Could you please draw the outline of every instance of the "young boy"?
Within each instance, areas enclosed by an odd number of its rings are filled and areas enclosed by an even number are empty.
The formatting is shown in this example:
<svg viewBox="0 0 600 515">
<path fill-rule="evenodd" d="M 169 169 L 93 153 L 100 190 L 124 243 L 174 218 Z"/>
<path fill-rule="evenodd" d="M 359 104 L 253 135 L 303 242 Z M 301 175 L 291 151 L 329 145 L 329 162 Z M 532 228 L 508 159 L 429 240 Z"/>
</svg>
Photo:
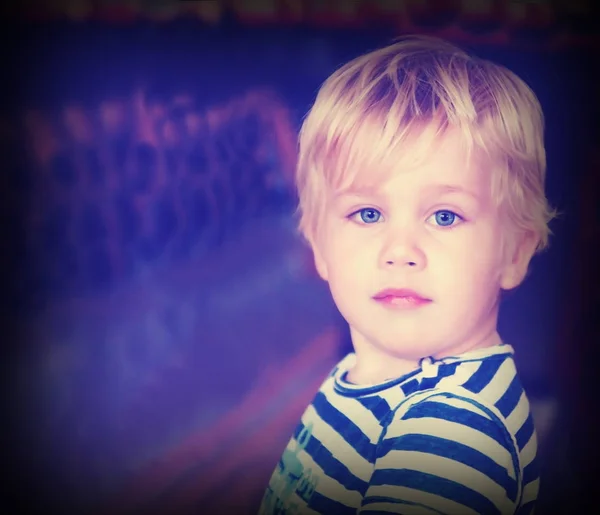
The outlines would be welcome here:
<svg viewBox="0 0 600 515">
<path fill-rule="evenodd" d="M 470 56 L 447 42 L 427 37 L 409 37 L 347 63 L 325 82 L 301 130 L 297 180 L 300 202 L 300 230 L 313 248 L 317 272 L 329 284 L 334 301 L 350 327 L 354 351 L 337 365 L 305 412 L 269 483 L 261 508 L 262 514 L 343 514 L 387 512 L 407 514 L 527 514 L 533 511 L 539 485 L 535 432 L 529 405 L 515 368 L 513 349 L 502 341 L 496 330 L 500 292 L 517 287 L 525 278 L 531 257 L 547 245 L 552 212 L 544 196 L 545 164 L 542 111 L 536 97 L 523 81 L 501 66 Z"/>
</svg>

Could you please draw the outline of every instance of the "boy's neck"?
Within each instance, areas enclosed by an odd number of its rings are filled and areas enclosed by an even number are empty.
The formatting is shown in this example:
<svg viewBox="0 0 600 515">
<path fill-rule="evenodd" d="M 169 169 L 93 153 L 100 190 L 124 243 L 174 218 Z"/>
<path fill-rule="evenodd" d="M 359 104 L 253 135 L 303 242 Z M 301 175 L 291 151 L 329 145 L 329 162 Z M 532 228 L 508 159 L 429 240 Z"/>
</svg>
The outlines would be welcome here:
<svg viewBox="0 0 600 515">
<path fill-rule="evenodd" d="M 353 333 L 352 337 L 356 356 L 356 365 L 347 373 L 347 381 L 357 385 L 372 385 L 395 379 L 419 369 L 421 359 L 430 356 L 422 356 L 417 359 L 395 356 L 378 348 L 366 341 L 359 335 Z M 441 359 L 452 356 L 458 356 L 479 349 L 500 345 L 502 341 L 496 329 L 473 341 L 467 343 L 463 345 L 454 347 L 442 355 L 433 355 L 434 359 Z"/>
</svg>

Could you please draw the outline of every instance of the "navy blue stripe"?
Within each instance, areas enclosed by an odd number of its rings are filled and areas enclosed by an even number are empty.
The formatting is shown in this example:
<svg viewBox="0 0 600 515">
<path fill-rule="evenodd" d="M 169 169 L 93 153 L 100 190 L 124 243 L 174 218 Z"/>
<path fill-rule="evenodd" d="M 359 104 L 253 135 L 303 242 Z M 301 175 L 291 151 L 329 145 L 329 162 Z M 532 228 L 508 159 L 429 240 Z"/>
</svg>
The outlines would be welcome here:
<svg viewBox="0 0 600 515">
<path fill-rule="evenodd" d="M 356 515 L 357 509 L 349 507 L 326 496 L 316 491 L 315 491 L 311 497 L 308 506 L 313 510 L 321 514 L 342 515 Z M 302 514 L 302 511 L 298 512 Z"/>
<path fill-rule="evenodd" d="M 540 475 L 540 469 L 538 460 L 535 457 L 532 462 L 524 468 L 523 473 L 523 484 L 526 485 L 529 483 L 538 479 Z"/>
<path fill-rule="evenodd" d="M 459 363 L 454 363 L 452 364 L 446 364 L 439 367 L 437 376 L 432 378 L 424 378 L 420 383 L 420 389 L 425 390 L 435 388 L 440 381 L 444 378 L 450 376 L 454 374 Z"/>
<path fill-rule="evenodd" d="M 391 410 L 389 405 L 386 400 L 380 397 L 376 396 L 370 396 L 358 399 L 357 399 L 365 408 L 372 412 L 375 417 L 380 421 L 384 419 L 388 415 Z"/>
<path fill-rule="evenodd" d="M 419 386 L 420 384 L 418 380 L 417 379 L 413 379 L 404 384 L 400 386 L 402 390 L 405 395 L 408 396 L 415 392 L 419 390 Z"/>
<path fill-rule="evenodd" d="M 301 421 L 296 427 L 293 434 L 293 437 L 297 442 L 301 433 L 306 429 L 306 427 Z"/>
<path fill-rule="evenodd" d="M 364 495 L 368 487 L 368 483 L 354 475 L 345 464 L 333 456 L 330 450 L 325 447 L 313 434 L 304 450 L 311 456 L 312 460 L 316 463 L 330 476 L 334 478 L 347 489 L 357 491 Z M 294 436 L 297 439 L 304 426 L 300 425 Z"/>
<path fill-rule="evenodd" d="M 464 464 L 484 474 L 506 490 L 508 496 L 514 503 L 517 499 L 518 485 L 505 468 L 497 464 L 493 459 L 477 450 L 456 441 L 438 437 L 418 434 L 410 434 L 387 440 L 382 443 L 380 455 L 384 456 L 393 450 L 422 452 L 450 459 Z"/>
<path fill-rule="evenodd" d="M 421 507 L 425 508 L 435 513 L 442 515 L 445 515 L 438 510 L 429 507 L 423 504 L 410 501 L 393 498 L 385 496 L 368 496 L 363 500 L 362 507 L 360 511 L 361 515 L 366 514 L 372 514 L 381 513 L 381 511 L 368 510 L 368 504 L 385 503 L 395 505 L 407 505 Z M 392 511 L 394 513 L 399 513 L 397 508 Z"/>
<path fill-rule="evenodd" d="M 500 367 L 504 362 L 506 358 L 504 355 L 501 359 L 492 359 L 490 358 L 483 360 L 480 366 L 477 370 L 462 386 L 473 393 L 479 393 L 487 386 L 497 373 Z"/>
<path fill-rule="evenodd" d="M 376 470 L 372 476 L 371 485 L 385 485 L 402 486 L 437 495 L 453 501 L 473 509 L 477 514 L 501 514 L 494 504 L 482 494 L 456 482 L 430 474 L 420 472 L 406 469 L 384 469 L 382 470 Z"/>
<path fill-rule="evenodd" d="M 336 431 L 351 446 L 366 460 L 372 463 L 374 463 L 376 446 L 372 444 L 370 440 L 356 425 L 353 421 L 330 404 L 325 395 L 320 391 L 316 396 L 313 402 L 313 406 L 316 411 L 323 421 Z"/>
<path fill-rule="evenodd" d="M 531 438 L 534 432 L 534 423 L 533 418 L 530 412 L 529 415 L 522 427 L 518 430 L 515 436 L 519 450 L 520 451 L 525 447 Z"/>
<path fill-rule="evenodd" d="M 347 397 L 354 397 L 354 398 L 366 395 L 373 395 L 393 387 L 399 385 L 419 374 L 421 370 L 417 369 L 405 375 L 387 382 L 373 386 L 358 388 L 348 388 L 342 383 L 347 380 L 347 371 L 343 374 L 340 381 L 335 381 L 334 386 L 334 390 L 338 393 Z"/>
<path fill-rule="evenodd" d="M 459 408 L 430 400 L 426 400 L 411 407 L 403 417 L 404 420 L 422 418 L 435 418 L 461 424 L 479 431 L 485 434 L 506 448 L 506 442 L 503 434 L 496 423 L 479 414 L 475 413 L 466 409 Z"/>
<path fill-rule="evenodd" d="M 508 388 L 496 404 L 497 409 L 500 411 L 505 418 L 510 415 L 517 405 L 523 393 L 523 388 L 516 374 Z"/>
</svg>

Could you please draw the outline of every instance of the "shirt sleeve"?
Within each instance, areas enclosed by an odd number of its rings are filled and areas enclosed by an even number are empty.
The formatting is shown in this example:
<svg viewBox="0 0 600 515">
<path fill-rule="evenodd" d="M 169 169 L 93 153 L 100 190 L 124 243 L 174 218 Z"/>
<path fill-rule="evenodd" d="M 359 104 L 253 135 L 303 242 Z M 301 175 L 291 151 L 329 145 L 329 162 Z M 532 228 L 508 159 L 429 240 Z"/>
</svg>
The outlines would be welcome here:
<svg viewBox="0 0 600 515">
<path fill-rule="evenodd" d="M 450 394 L 437 394 L 411 406 L 408 410 L 392 419 L 378 447 L 374 471 L 360 510 L 360 515 L 371 515 L 377 513 L 398 513 L 407 515 L 460 514 L 514 514 L 518 505 L 520 473 L 513 441 L 503 421 L 477 402 Z"/>
</svg>

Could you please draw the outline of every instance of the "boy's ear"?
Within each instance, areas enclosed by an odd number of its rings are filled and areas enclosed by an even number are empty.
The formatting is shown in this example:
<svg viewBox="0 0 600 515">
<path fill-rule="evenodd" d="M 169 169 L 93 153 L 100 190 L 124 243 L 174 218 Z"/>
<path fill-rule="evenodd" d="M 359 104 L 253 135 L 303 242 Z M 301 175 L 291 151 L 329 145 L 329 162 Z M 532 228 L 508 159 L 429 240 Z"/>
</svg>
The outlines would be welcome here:
<svg viewBox="0 0 600 515">
<path fill-rule="evenodd" d="M 321 253 L 317 244 L 312 237 L 309 242 L 313 252 L 315 266 L 316 270 L 319 275 L 324 281 L 328 280 L 327 266 L 322 254 Z"/>
<path fill-rule="evenodd" d="M 528 270 L 529 264 L 534 254 L 539 242 L 539 236 L 532 231 L 528 231 L 514 236 L 513 240 L 505 255 L 505 260 L 500 280 L 500 285 L 503 290 L 510 290 L 515 288 L 521 284 L 525 278 Z"/>
</svg>

